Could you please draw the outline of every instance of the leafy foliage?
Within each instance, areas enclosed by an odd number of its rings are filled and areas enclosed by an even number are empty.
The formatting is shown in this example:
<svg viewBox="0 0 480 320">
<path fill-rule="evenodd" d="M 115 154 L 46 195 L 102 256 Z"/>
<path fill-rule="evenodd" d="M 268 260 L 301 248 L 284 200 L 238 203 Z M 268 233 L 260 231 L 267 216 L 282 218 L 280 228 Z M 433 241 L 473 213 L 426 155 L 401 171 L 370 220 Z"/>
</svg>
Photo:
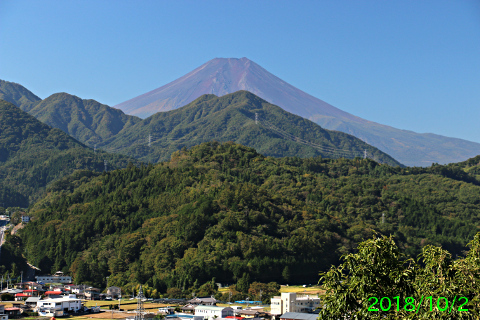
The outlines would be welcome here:
<svg viewBox="0 0 480 320">
<path fill-rule="evenodd" d="M 465 258 L 453 260 L 450 253 L 440 247 L 429 245 L 425 246 L 417 261 L 403 258 L 391 237 L 382 237 L 365 241 L 360 244 L 357 253 L 346 255 L 342 264 L 337 267 L 332 267 L 320 280 L 327 291 L 323 300 L 324 306 L 319 315 L 319 319 L 337 319 L 345 317 L 359 319 L 476 319 L 480 316 L 478 288 L 477 284 L 480 279 L 480 234 L 479 232 L 469 244 L 470 250 Z M 468 298 L 468 304 L 461 308 L 462 303 L 466 302 Z M 444 311 L 439 310 L 437 304 L 441 298 L 439 305 Z M 459 309 L 468 309 L 468 311 L 459 311 Z M 389 297 L 390 303 L 384 297 Z"/>
</svg>

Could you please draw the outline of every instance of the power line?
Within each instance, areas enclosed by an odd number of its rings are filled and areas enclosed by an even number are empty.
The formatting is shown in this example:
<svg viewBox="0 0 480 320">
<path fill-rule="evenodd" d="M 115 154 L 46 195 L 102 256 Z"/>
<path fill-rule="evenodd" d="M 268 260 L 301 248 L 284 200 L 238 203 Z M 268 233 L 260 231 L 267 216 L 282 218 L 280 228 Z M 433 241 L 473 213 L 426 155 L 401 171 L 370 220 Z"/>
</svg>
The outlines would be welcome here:
<svg viewBox="0 0 480 320">
<path fill-rule="evenodd" d="M 285 138 L 289 139 L 298 143 L 301 143 L 312 147 L 324 152 L 329 153 L 337 153 L 347 155 L 358 155 L 363 154 L 359 151 L 354 151 L 346 149 L 341 149 L 330 146 L 319 145 L 303 139 L 278 128 L 266 120 L 261 120 L 266 128 L 276 132 Z"/>
<path fill-rule="evenodd" d="M 257 112 L 254 119 L 256 125 L 261 124 L 267 129 L 271 130 L 284 139 L 289 140 L 312 147 L 322 152 L 331 154 L 335 156 L 344 157 L 359 157 L 363 156 L 364 160 L 368 157 L 367 150 L 359 151 L 338 148 L 334 146 L 322 145 L 306 140 L 277 127 L 273 124 L 265 119 L 261 118 Z M 168 143 L 172 142 L 176 142 L 184 140 L 188 140 L 190 141 L 200 139 L 198 136 L 193 137 L 185 136 L 179 138 L 157 135 L 149 133 L 147 143 L 148 147 L 155 143 L 160 142 Z M 123 151 L 126 147 L 107 147 L 102 149 L 108 152 L 114 153 Z M 244 125 L 240 126 L 226 128 L 231 131 L 242 129 Z M 145 144 L 140 141 L 130 144 L 127 146 L 132 147 Z M 95 146 L 95 152 L 96 150 L 96 144 Z"/>
</svg>

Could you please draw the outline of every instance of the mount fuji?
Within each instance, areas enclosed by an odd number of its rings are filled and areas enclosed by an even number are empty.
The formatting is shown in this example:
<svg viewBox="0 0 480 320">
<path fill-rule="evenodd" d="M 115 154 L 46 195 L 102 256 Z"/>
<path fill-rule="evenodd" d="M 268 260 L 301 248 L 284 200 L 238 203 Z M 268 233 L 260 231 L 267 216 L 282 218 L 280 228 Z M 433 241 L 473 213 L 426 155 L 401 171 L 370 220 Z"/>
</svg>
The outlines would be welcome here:
<svg viewBox="0 0 480 320">
<path fill-rule="evenodd" d="M 366 120 L 343 111 L 321 100 L 306 93 L 282 80 L 247 58 L 217 58 L 207 62 L 189 73 L 166 85 L 114 106 L 128 114 L 144 118 L 159 112 L 173 110 L 188 104 L 204 94 L 212 94 L 221 96 L 241 90 L 246 90 L 277 106 L 289 112 L 311 120 L 327 129 L 340 131 L 351 134 L 389 154 L 402 163 L 411 166 L 426 166 L 436 163 L 443 164 L 462 161 L 480 154 L 480 144 L 461 139 L 447 137 L 429 133 L 419 133 L 395 128 Z"/>
</svg>

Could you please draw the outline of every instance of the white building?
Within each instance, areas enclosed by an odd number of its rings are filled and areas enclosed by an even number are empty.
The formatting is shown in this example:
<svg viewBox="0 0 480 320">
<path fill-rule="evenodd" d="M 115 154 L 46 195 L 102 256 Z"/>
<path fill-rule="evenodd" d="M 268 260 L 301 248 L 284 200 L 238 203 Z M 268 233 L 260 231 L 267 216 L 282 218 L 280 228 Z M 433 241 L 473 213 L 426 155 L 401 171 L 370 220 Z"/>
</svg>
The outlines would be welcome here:
<svg viewBox="0 0 480 320">
<path fill-rule="evenodd" d="M 72 283 L 72 279 L 71 276 L 67 276 L 62 273 L 64 272 L 58 271 L 53 275 L 50 275 L 36 276 L 36 282 L 47 283 L 61 283 L 68 284 Z"/>
<path fill-rule="evenodd" d="M 224 318 L 228 316 L 233 316 L 234 314 L 233 309 L 230 307 L 208 306 L 203 305 L 199 305 L 194 308 L 194 315 L 197 316 L 201 316 L 205 319 L 211 320 L 213 319 L 220 318 Z"/>
<path fill-rule="evenodd" d="M 23 215 L 22 218 L 22 222 L 24 223 L 28 223 L 30 220 L 30 216 Z"/>
<path fill-rule="evenodd" d="M 320 306 L 320 298 L 317 296 L 309 296 L 309 295 L 297 297 L 296 292 L 289 292 L 280 294 L 282 295 L 271 298 L 271 309 L 270 314 L 278 316 L 288 312 L 308 313 L 313 311 Z"/>
<path fill-rule="evenodd" d="M 81 299 L 77 299 L 75 295 L 69 295 L 58 298 L 50 298 L 42 300 L 37 301 L 37 309 L 39 316 L 51 316 L 49 317 L 62 316 L 68 313 L 76 312 L 82 308 Z"/>
</svg>

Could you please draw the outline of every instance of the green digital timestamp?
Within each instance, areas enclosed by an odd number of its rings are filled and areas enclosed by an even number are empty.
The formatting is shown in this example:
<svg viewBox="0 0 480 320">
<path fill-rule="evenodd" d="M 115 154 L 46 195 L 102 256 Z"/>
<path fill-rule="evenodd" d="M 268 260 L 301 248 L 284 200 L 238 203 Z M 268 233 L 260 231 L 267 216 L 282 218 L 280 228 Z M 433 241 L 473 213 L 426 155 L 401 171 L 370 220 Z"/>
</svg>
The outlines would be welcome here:
<svg viewBox="0 0 480 320">
<path fill-rule="evenodd" d="M 391 299 L 388 297 L 382 297 L 380 300 L 376 297 L 371 297 L 367 300 L 370 304 L 368 310 L 374 312 L 384 311 L 384 312 L 392 310 L 392 299 L 395 302 L 396 307 L 396 311 L 401 311 L 402 309 L 408 312 L 414 312 L 418 313 L 422 306 L 424 299 L 423 294 L 420 301 L 417 305 L 413 297 L 406 297 L 405 302 L 403 308 L 401 308 L 400 303 L 400 296 L 394 297 Z M 435 304 L 433 296 L 429 296 L 424 298 L 427 303 L 426 311 L 435 311 L 435 309 L 441 312 L 445 312 L 448 311 L 449 313 L 454 309 L 455 303 L 459 304 L 457 311 L 461 312 L 470 311 L 464 307 L 468 302 L 468 297 L 460 297 L 457 302 L 457 297 L 456 295 L 451 304 L 449 304 L 449 300 L 444 297 L 438 297 Z M 376 308 L 377 304 L 381 309 Z M 374 302 L 370 303 L 373 298 Z M 461 303 L 462 299 L 465 302 Z"/>
</svg>

